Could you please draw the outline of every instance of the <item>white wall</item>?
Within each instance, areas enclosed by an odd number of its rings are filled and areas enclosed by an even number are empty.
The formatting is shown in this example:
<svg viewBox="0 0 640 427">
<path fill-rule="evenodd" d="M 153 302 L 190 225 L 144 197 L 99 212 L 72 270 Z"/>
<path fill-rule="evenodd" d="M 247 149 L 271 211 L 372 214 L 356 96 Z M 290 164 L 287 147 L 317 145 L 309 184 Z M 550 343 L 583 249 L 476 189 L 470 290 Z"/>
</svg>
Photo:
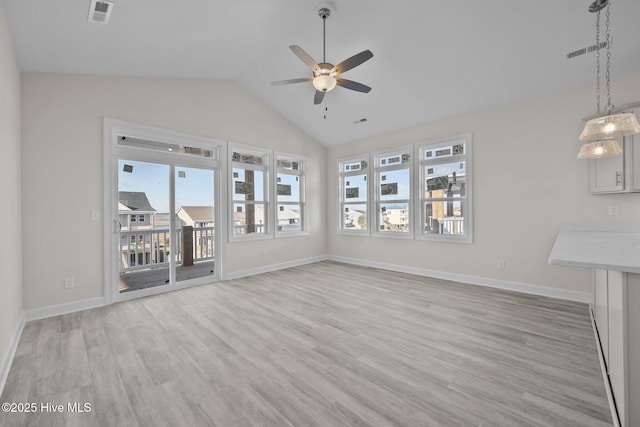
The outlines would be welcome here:
<svg viewBox="0 0 640 427">
<path fill-rule="evenodd" d="M 103 246 L 102 221 L 91 221 L 91 210 L 102 211 L 102 159 L 103 155 L 102 120 L 104 116 L 147 125 L 277 150 L 309 158 L 307 183 L 309 188 L 322 188 L 326 179 L 325 164 L 327 150 L 237 85 L 230 81 L 116 77 L 34 73 L 23 73 L 22 77 L 24 257 L 24 287 L 25 309 L 33 309 L 103 296 Z M 227 252 L 229 273 L 323 255 L 326 251 L 326 195 L 324 191 L 309 191 L 308 202 L 311 232 L 309 236 L 229 244 Z M 63 277 L 75 277 L 75 288 L 63 289 Z"/>
<path fill-rule="evenodd" d="M 587 162 L 575 159 L 579 148 L 578 137 L 583 125 L 581 118 L 595 114 L 595 87 L 591 85 L 421 125 L 342 146 L 328 149 L 329 254 L 337 256 L 348 257 L 409 267 L 579 292 L 590 292 L 590 274 L 588 270 L 548 265 L 548 257 L 560 224 L 605 222 L 640 223 L 640 194 L 595 196 L 588 193 Z M 469 132 L 473 133 L 474 245 L 345 236 L 337 234 L 337 202 L 336 159 L 350 155 L 443 138 Z M 615 102 L 620 105 L 640 100 L 640 72 L 613 80 L 612 87 Z M 608 216 L 607 205 L 619 205 L 620 216 Z M 498 270 L 495 265 L 498 259 L 506 260 L 506 269 Z"/>
<path fill-rule="evenodd" d="M 21 323 L 23 308 L 22 283 L 21 204 L 20 151 L 20 73 L 7 26 L 2 2 L 0 2 L 0 200 L 2 204 L 0 211 L 0 223 L 2 227 L 2 242 L 0 246 L 0 393 L 2 388 L 4 371 L 16 331 Z"/>
</svg>

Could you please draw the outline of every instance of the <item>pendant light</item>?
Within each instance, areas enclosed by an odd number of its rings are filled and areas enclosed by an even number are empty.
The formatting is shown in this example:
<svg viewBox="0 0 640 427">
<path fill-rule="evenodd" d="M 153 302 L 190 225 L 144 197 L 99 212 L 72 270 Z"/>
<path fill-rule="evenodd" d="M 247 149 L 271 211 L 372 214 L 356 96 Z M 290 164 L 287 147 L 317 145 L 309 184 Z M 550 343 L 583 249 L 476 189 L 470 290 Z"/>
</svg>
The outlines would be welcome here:
<svg viewBox="0 0 640 427">
<path fill-rule="evenodd" d="M 609 139 L 607 140 L 599 140 L 594 142 L 582 144 L 577 159 L 599 158 L 607 156 L 621 155 L 623 152 L 618 142 L 614 139 Z"/>
<path fill-rule="evenodd" d="M 619 155 L 623 152 L 619 144 L 615 139 L 640 132 L 640 127 L 634 114 L 630 113 L 612 114 L 614 107 L 611 103 L 610 72 L 611 55 L 610 44 L 610 0 L 595 0 L 589 7 L 589 11 L 596 14 L 596 39 L 597 53 L 596 60 L 597 88 L 596 92 L 597 108 L 597 117 L 587 122 L 579 140 L 593 141 L 582 146 L 577 158 L 598 158 L 606 156 Z M 606 37 L 605 42 L 607 57 L 605 77 L 607 94 L 607 104 L 604 115 L 601 115 L 600 106 L 600 11 L 606 7 Z"/>
</svg>

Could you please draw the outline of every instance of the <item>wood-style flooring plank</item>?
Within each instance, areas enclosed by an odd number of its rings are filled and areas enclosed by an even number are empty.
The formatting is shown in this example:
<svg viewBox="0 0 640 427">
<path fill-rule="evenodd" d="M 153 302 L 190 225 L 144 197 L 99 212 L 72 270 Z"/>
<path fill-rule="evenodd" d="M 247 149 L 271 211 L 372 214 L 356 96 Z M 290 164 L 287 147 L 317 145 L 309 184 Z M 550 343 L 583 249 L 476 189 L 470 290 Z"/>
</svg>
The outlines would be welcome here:
<svg viewBox="0 0 640 427">
<path fill-rule="evenodd" d="M 612 426 L 587 306 L 578 303 L 332 262 L 324 262 L 117 303 L 110 306 L 31 322 L 25 326 L 1 401 L 14 402 L 91 403 L 91 413 L 0 414 L 1 426 L 319 426 L 487 426 L 530 427 L 553 426 Z"/>
</svg>

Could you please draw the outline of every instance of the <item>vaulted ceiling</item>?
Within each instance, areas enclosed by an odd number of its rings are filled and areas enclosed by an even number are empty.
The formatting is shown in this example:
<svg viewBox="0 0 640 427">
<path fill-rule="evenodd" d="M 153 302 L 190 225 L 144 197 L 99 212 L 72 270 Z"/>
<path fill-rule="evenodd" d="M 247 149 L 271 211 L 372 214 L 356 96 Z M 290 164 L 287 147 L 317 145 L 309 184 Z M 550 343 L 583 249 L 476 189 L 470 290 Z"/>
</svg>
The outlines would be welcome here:
<svg viewBox="0 0 640 427">
<path fill-rule="evenodd" d="M 417 124 L 594 81 L 595 73 L 595 52 L 567 60 L 566 53 L 595 44 L 595 15 L 587 11 L 590 1 L 576 0 L 548 1 L 462 0 L 440 1 L 408 0 L 381 1 L 361 0 L 318 1 L 314 0 L 113 0 L 115 5 L 108 25 L 87 22 L 90 0 L 2 0 L 22 71 L 166 77 L 232 79 L 327 147 Z M 374 88 L 368 95 L 339 88 L 328 93 L 322 105 L 313 105 L 314 87 L 309 83 L 271 87 L 271 81 L 310 76 L 311 72 L 287 47 L 297 43 L 319 62 L 322 58 L 322 23 L 317 10 L 326 5 L 333 11 L 326 24 L 326 60 L 335 64 L 367 48 L 375 57 L 343 75 Z M 640 69 L 640 0 L 611 0 L 613 76 Z"/>
</svg>

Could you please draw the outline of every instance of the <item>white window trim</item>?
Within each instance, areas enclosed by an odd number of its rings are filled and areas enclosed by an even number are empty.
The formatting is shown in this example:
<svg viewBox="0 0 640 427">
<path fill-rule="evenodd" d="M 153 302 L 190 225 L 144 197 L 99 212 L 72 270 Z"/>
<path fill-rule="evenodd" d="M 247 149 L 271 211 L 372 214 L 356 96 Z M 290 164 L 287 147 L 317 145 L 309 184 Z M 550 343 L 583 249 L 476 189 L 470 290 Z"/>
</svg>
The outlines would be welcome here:
<svg viewBox="0 0 640 427">
<path fill-rule="evenodd" d="M 274 155 L 272 150 L 268 150 L 260 148 L 229 142 L 227 151 L 228 155 L 228 219 L 228 243 L 247 241 L 274 239 L 273 226 L 271 216 L 273 218 L 271 194 L 273 194 L 272 172 Z M 258 202 L 264 206 L 264 218 L 265 233 L 255 233 L 240 235 L 234 235 L 234 207 L 236 203 L 242 203 L 242 201 L 235 201 L 234 198 L 233 178 L 232 174 L 235 167 L 264 172 L 263 185 L 264 202 Z M 233 161 L 233 152 L 240 152 L 244 154 L 260 155 L 263 159 L 263 165 L 255 165 L 242 163 Z"/>
<path fill-rule="evenodd" d="M 473 157 L 472 150 L 473 142 L 472 133 L 465 134 L 415 144 L 414 157 L 414 166 L 416 171 L 415 175 L 416 179 L 415 188 L 415 201 L 414 218 L 417 219 L 415 230 L 415 239 L 433 241 L 454 243 L 473 244 L 473 176 L 472 171 Z M 465 163 L 465 174 L 466 178 L 465 189 L 465 203 L 464 220 L 465 236 L 434 234 L 428 234 L 424 232 L 425 213 L 422 207 L 426 201 L 424 197 L 425 192 L 424 185 L 425 179 L 423 166 L 427 164 L 450 163 L 458 159 L 464 159 Z M 465 154 L 454 157 L 452 156 L 436 160 L 427 161 L 421 158 L 422 149 L 434 147 L 452 145 L 457 141 L 463 140 L 465 145 Z"/>
<path fill-rule="evenodd" d="M 408 239 L 414 239 L 414 226 L 415 222 L 414 211 L 414 200 L 415 196 L 414 185 L 414 163 L 412 159 L 407 162 L 381 167 L 379 164 L 379 159 L 396 154 L 407 154 L 414 157 L 414 151 L 413 146 L 409 145 L 372 153 L 371 157 L 373 165 L 373 176 L 371 184 L 373 197 L 370 210 L 373 223 L 371 228 L 373 237 Z M 380 205 L 389 202 L 380 200 L 378 188 L 380 174 L 389 171 L 405 169 L 409 168 L 409 199 L 399 199 L 394 202 L 408 204 L 407 210 L 409 214 L 409 228 L 408 232 L 384 231 L 380 231 L 379 217 Z"/>
<path fill-rule="evenodd" d="M 339 205 L 337 223 L 337 230 L 338 234 L 359 236 L 371 236 L 372 221 L 371 206 L 371 193 L 373 189 L 371 175 L 371 157 L 370 153 L 364 153 L 366 154 L 350 156 L 338 159 L 336 165 L 338 172 L 338 183 Z M 350 204 L 345 201 L 344 186 L 344 178 L 350 176 L 363 175 L 362 170 L 346 172 L 343 169 L 345 163 L 354 163 L 360 161 L 364 161 L 368 163 L 365 172 L 367 183 L 367 200 L 363 202 L 355 202 L 352 204 L 363 204 L 367 206 L 366 222 L 367 226 L 367 230 L 351 230 L 344 228 L 344 209 L 346 205 Z"/>
<path fill-rule="evenodd" d="M 273 216 L 273 226 L 276 238 L 304 236 L 308 235 L 308 213 L 306 201 L 306 188 L 307 158 L 280 152 L 274 152 L 274 169 L 272 183 L 272 188 L 271 192 L 274 196 L 272 218 Z M 300 185 L 300 202 L 282 202 L 283 205 L 300 205 L 301 209 L 300 231 L 278 231 L 278 206 L 279 204 L 277 192 L 277 179 L 279 173 L 298 176 Z M 299 167 L 297 170 L 278 168 L 278 160 L 286 160 L 298 163 Z"/>
</svg>

